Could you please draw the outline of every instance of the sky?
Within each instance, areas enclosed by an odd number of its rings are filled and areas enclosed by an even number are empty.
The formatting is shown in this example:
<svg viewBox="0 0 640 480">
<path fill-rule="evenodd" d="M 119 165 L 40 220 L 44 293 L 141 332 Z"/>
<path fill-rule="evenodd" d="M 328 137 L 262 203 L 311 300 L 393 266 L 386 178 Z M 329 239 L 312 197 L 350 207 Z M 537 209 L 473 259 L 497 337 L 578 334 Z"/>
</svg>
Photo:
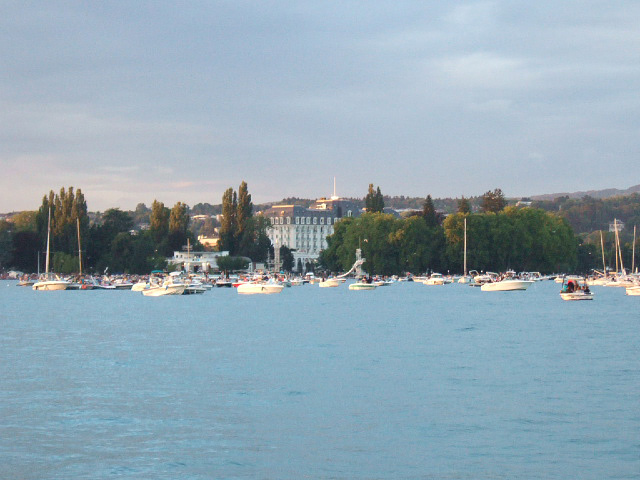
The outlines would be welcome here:
<svg viewBox="0 0 640 480">
<path fill-rule="evenodd" d="M 139 203 L 220 203 L 224 190 L 246 181 L 255 204 L 292 196 L 311 198 L 332 195 L 334 178 L 341 197 L 364 197 L 371 182 L 385 194 L 440 198 L 478 195 L 498 187 L 509 197 L 610 188 L 625 188 L 640 183 L 640 3 L 634 0 L 494 1 L 303 1 L 218 1 L 106 0 L 101 2 L 0 0 L 0 212 L 36 209 L 47 192 L 70 186 L 81 189 L 92 212 L 112 208 L 133 209 Z"/>
</svg>

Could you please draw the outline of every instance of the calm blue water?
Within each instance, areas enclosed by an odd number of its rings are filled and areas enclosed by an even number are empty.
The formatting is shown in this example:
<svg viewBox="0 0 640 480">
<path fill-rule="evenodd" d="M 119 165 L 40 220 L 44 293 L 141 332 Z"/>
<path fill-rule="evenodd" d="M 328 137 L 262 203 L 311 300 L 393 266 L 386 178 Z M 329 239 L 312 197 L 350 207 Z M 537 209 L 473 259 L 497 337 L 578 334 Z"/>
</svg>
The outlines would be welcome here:
<svg viewBox="0 0 640 480">
<path fill-rule="evenodd" d="M 436 287 L 405 283 L 364 292 L 296 286 L 273 296 L 240 296 L 232 289 L 217 289 L 200 296 L 148 298 L 136 293 L 115 291 L 37 292 L 0 281 L 0 479 L 199 479 L 222 478 L 296 479 L 617 479 L 640 478 L 640 297 L 625 297 L 623 289 L 598 288 L 593 302 L 562 302 L 554 282 L 535 283 L 527 292 L 491 293 L 460 285 Z"/>
</svg>

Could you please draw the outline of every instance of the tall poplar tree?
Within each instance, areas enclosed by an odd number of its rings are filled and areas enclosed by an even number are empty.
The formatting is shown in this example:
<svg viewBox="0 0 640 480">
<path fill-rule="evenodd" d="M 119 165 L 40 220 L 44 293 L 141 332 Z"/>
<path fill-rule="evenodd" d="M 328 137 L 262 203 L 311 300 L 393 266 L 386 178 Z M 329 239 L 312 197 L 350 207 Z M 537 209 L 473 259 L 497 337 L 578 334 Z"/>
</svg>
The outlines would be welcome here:
<svg viewBox="0 0 640 480">
<path fill-rule="evenodd" d="M 189 208 L 184 202 L 177 202 L 171 210 L 169 218 L 169 245 L 172 250 L 180 250 L 183 245 L 187 243 L 189 222 L 190 219 L 189 214 Z"/>
<path fill-rule="evenodd" d="M 154 200 L 151 211 L 150 218 L 150 230 L 153 234 L 156 241 L 159 242 L 163 240 L 168 235 L 169 227 L 169 216 L 170 212 L 169 209 L 164 206 L 164 203 Z"/>
<path fill-rule="evenodd" d="M 229 188 L 224 193 L 222 199 L 222 217 L 220 229 L 220 246 L 221 250 L 229 251 L 230 255 L 235 254 L 236 250 L 237 226 L 237 195 L 233 188 Z"/>
<path fill-rule="evenodd" d="M 248 192 L 248 188 L 247 184 L 244 180 L 239 187 L 236 214 L 236 225 L 237 225 L 235 234 L 238 253 L 246 256 L 251 248 L 251 244 L 253 241 L 253 232 L 251 220 L 253 212 L 253 206 L 251 196 Z"/>
<path fill-rule="evenodd" d="M 384 207 L 384 200 L 379 185 L 375 191 L 373 184 L 369 184 L 368 192 L 365 198 L 365 208 L 368 213 L 379 213 L 383 211 Z"/>
</svg>

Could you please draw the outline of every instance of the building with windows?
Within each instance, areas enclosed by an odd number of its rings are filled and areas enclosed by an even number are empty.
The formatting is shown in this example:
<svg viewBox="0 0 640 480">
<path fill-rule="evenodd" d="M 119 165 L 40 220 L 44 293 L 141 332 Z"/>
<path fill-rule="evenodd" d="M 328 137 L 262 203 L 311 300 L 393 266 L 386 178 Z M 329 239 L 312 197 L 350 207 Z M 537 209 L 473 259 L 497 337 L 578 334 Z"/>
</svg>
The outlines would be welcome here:
<svg viewBox="0 0 640 480">
<path fill-rule="evenodd" d="M 230 255 L 228 251 L 218 252 L 200 252 L 174 251 L 173 257 L 166 258 L 168 265 L 178 265 L 183 271 L 190 272 L 203 272 L 207 273 L 218 269 L 217 260 L 218 257 Z"/>
<path fill-rule="evenodd" d="M 332 234 L 335 223 L 344 217 L 356 217 L 360 215 L 361 211 L 360 207 L 354 202 L 340 198 L 335 195 L 329 198 L 320 198 L 309 208 L 293 205 L 274 205 L 263 213 L 270 221 L 271 227 L 268 231 L 269 239 L 277 252 L 281 246 L 285 246 L 293 250 L 294 262 L 294 269 L 297 270 L 300 263 L 303 269 L 307 263 L 314 262 L 318 259 L 320 251 L 327 247 L 326 237 Z"/>
<path fill-rule="evenodd" d="M 616 232 L 616 229 L 619 233 L 620 232 L 625 229 L 625 224 L 621 221 L 617 219 L 610 223 L 609 224 L 609 232 Z"/>
</svg>

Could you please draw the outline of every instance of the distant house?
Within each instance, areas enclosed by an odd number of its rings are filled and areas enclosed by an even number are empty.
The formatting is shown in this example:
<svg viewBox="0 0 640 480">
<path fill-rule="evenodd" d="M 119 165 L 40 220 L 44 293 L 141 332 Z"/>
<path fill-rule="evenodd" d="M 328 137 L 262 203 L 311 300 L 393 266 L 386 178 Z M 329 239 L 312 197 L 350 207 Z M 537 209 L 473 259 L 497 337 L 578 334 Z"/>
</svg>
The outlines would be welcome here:
<svg viewBox="0 0 640 480">
<path fill-rule="evenodd" d="M 617 227 L 617 231 L 619 232 L 625 229 L 625 225 L 622 221 L 618 220 L 614 220 L 614 222 L 609 223 L 609 232 L 615 232 L 616 230 L 616 225 Z"/>
<path fill-rule="evenodd" d="M 214 249 L 218 248 L 220 240 L 220 236 L 213 236 L 199 235 L 197 238 L 198 242 L 204 247 L 208 249 Z"/>
<path fill-rule="evenodd" d="M 167 259 L 168 265 L 179 265 L 184 271 L 191 272 L 209 272 L 218 268 L 217 263 L 217 258 L 221 256 L 229 256 L 229 251 L 219 252 L 195 252 L 175 251 L 173 257 Z"/>
</svg>

